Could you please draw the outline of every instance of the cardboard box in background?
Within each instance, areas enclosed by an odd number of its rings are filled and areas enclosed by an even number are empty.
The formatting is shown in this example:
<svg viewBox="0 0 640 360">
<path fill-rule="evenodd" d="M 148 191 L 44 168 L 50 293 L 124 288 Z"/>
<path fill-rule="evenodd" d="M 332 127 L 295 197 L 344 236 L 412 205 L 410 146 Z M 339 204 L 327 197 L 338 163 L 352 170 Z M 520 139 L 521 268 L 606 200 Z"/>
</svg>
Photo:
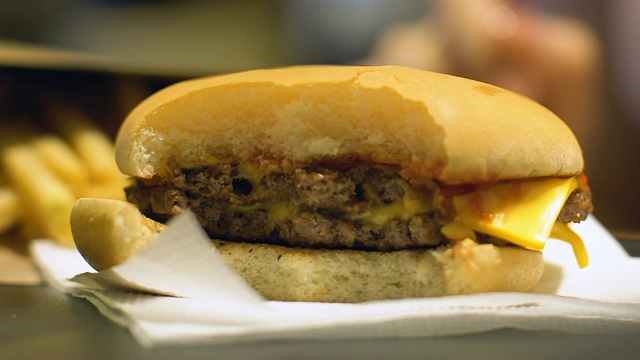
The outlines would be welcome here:
<svg viewBox="0 0 640 360">
<path fill-rule="evenodd" d="M 270 67 L 292 62 L 293 51 L 283 40 L 288 32 L 283 21 L 282 0 L 215 1 L 187 0 L 144 1 L 138 0 L 30 0 L 5 0 L 0 3 L 0 38 L 10 39 L 62 49 L 74 50 L 86 54 L 104 55 L 126 59 L 123 67 L 112 63 L 108 65 L 111 70 L 115 67 L 136 73 L 163 74 L 188 71 L 201 74 L 221 71 L 225 72 L 258 67 Z M 99 56 L 93 56 L 90 61 L 95 61 Z"/>
<path fill-rule="evenodd" d="M 3 121 L 16 116 L 21 116 L 37 122 L 41 118 L 40 109 L 43 100 L 51 96 L 64 98 L 83 108 L 112 135 L 126 115 L 136 104 L 151 93 L 174 82 L 193 77 L 214 74 L 186 69 L 180 72 L 170 69 L 152 68 L 122 59 L 51 48 L 11 41 L 0 40 L 0 112 Z"/>
</svg>

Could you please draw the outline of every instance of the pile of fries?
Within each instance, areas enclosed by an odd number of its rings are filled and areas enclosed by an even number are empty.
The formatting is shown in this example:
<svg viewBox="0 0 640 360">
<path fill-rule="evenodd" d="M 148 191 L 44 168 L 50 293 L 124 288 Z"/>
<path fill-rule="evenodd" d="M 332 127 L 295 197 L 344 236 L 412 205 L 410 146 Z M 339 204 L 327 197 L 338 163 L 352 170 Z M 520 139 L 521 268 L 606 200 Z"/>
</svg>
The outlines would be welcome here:
<svg viewBox="0 0 640 360">
<path fill-rule="evenodd" d="M 25 239 L 49 238 L 64 246 L 74 247 L 69 218 L 73 204 L 79 197 L 96 197 L 124 199 L 124 189 L 128 180 L 115 165 L 113 140 L 85 113 L 78 106 L 58 100 L 46 102 L 43 121 L 37 125 L 21 120 L 1 121 L 0 126 L 0 234 L 17 229 Z"/>
</svg>

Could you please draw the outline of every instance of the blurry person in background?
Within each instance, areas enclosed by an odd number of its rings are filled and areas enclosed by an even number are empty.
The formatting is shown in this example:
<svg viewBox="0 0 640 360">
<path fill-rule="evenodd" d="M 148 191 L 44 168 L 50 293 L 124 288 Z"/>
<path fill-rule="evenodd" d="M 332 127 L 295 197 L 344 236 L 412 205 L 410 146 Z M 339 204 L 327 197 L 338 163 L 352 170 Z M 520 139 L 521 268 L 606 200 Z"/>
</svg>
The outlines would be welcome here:
<svg viewBox="0 0 640 360">
<path fill-rule="evenodd" d="M 370 64 L 393 64 L 409 66 L 467 77 L 500 86 L 525 95 L 543 104 L 552 110 L 570 126 L 578 138 L 589 160 L 594 156 L 599 138 L 599 128 L 602 122 L 602 49 L 594 32 L 586 25 L 576 19 L 548 14 L 528 6 L 523 2 L 504 0 L 434 0 L 432 10 L 420 20 L 390 27 L 382 33 L 369 55 L 363 62 Z"/>
<path fill-rule="evenodd" d="M 599 131 L 602 120 L 602 47 L 593 29 L 574 17 L 556 15 L 540 10 L 539 6 L 550 7 L 545 1 L 523 0 L 347 0 L 285 0 L 285 18 L 297 48 L 303 55 L 301 62 L 338 63 L 360 63 L 382 65 L 403 65 L 456 75 L 491 83 L 528 96 L 548 107 L 568 123 L 580 141 L 589 160 L 596 151 Z"/>
<path fill-rule="evenodd" d="M 616 0 L 609 3 L 611 20 L 607 26 L 610 33 L 610 44 L 612 75 L 613 84 L 620 101 L 628 111 L 635 128 L 640 132 L 640 103 L 638 99 L 640 91 L 640 0 Z"/>
</svg>

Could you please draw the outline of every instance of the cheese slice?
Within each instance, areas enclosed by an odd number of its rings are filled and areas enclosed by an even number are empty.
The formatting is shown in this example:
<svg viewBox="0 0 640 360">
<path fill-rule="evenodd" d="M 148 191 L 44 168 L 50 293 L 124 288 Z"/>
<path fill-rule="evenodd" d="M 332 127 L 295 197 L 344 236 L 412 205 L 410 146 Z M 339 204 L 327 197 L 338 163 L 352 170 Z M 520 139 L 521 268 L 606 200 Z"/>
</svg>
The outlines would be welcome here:
<svg viewBox="0 0 640 360">
<path fill-rule="evenodd" d="M 579 184 L 577 178 L 554 178 L 526 181 L 517 181 L 501 183 L 484 190 L 454 197 L 453 202 L 457 215 L 454 222 L 478 232 L 488 234 L 505 240 L 523 247 L 538 250 L 542 250 L 550 236 L 571 244 L 579 264 L 582 268 L 588 264 L 586 249 L 580 237 L 576 234 L 565 224 L 557 223 L 556 220 L 564 204 L 571 193 Z"/>
</svg>

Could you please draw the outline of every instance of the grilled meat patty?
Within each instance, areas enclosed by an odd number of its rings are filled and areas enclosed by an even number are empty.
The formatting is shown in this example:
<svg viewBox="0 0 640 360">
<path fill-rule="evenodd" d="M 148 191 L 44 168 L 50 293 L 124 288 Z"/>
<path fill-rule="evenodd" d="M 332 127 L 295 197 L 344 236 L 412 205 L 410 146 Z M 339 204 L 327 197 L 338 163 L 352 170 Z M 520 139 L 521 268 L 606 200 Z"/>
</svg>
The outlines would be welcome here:
<svg viewBox="0 0 640 360">
<path fill-rule="evenodd" d="M 233 163 L 224 163 L 214 166 L 176 171 L 158 183 L 138 181 L 126 189 L 128 200 L 138 206 L 144 214 L 159 221 L 166 221 L 170 216 L 191 208 L 211 238 L 308 247 L 383 250 L 394 250 L 436 246 L 448 241 L 440 232 L 440 226 L 450 220 L 450 215 L 434 201 L 438 189 L 435 184 L 416 187 L 401 178 L 394 167 L 375 165 L 357 165 L 341 169 L 332 169 L 324 167 L 298 168 L 286 174 L 276 171 L 257 177 L 255 172 Z M 590 192 L 578 189 L 571 194 L 558 219 L 563 222 L 577 222 L 583 220 L 591 210 Z"/>
</svg>

